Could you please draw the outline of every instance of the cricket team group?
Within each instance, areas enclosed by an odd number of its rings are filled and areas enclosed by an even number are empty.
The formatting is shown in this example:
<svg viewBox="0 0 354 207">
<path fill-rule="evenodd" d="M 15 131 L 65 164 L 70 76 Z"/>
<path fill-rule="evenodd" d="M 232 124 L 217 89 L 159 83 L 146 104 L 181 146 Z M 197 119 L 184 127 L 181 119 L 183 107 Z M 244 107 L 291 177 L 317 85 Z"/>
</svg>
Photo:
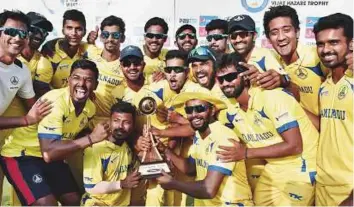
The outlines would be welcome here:
<svg viewBox="0 0 354 207">
<path fill-rule="evenodd" d="M 57 206 L 129 206 L 325 206 L 353 206 L 353 18 L 346 14 L 337 13 L 321 17 L 313 28 L 316 45 L 308 45 L 299 41 L 300 23 L 296 10 L 289 6 L 275 6 L 264 11 L 263 27 L 272 49 L 257 47 L 255 43 L 257 36 L 255 21 L 248 14 L 239 14 L 227 20 L 213 19 L 206 26 L 208 45 L 198 45 L 197 29 L 188 23 L 180 26 L 173 37 L 176 49 L 167 50 L 164 45 L 168 37 L 169 26 L 161 17 L 153 17 L 144 24 L 144 45 L 120 47 L 125 40 L 126 25 L 122 18 L 112 15 L 105 18 L 95 30 L 87 31 L 85 16 L 80 10 L 68 10 L 63 14 L 62 37 L 50 40 L 46 39 L 54 25 L 40 13 L 4 10 L 0 15 L 0 109 L 1 177 L 5 177 L 12 186 L 4 189 L 17 197 L 11 205 Z M 162 170 L 156 178 L 146 178 L 139 169 L 159 154 L 169 167 L 170 172 Z M 142 109 L 142 102 L 147 98 L 157 105 L 149 116 Z M 97 41 L 102 41 L 102 47 L 94 45 Z"/>
</svg>

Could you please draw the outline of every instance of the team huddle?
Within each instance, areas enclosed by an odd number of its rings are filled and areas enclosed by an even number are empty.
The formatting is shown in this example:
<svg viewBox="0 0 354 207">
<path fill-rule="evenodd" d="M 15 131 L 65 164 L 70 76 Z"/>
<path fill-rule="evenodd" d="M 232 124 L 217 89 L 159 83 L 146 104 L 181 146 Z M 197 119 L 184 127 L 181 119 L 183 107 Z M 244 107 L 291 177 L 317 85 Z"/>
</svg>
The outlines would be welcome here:
<svg viewBox="0 0 354 207">
<path fill-rule="evenodd" d="M 63 37 L 44 42 L 53 28 L 52 23 L 39 13 L 31 12 L 25 14 L 19 11 L 4 11 L 0 16 L 0 127 L 1 152 L 0 162 L 2 173 L 8 180 L 21 205 L 116 206 L 312 206 L 324 206 L 353 205 L 353 20 L 349 15 L 337 13 L 321 17 L 313 27 L 317 46 L 306 45 L 299 42 L 300 24 L 296 10 L 287 5 L 268 8 L 263 17 L 264 32 L 274 49 L 260 48 L 255 45 L 257 34 L 254 20 L 246 14 L 237 15 L 228 20 L 214 19 L 206 25 L 208 45 L 199 46 L 195 27 L 188 24 L 180 26 L 175 33 L 175 49 L 169 50 L 163 48 L 168 36 L 169 25 L 160 17 L 148 19 L 144 28 L 144 44 L 140 46 L 129 45 L 123 48 L 126 26 L 123 19 L 113 15 L 106 17 L 94 31 L 87 32 L 85 15 L 77 10 L 67 10 L 63 16 Z M 146 156 L 156 148 L 172 172 L 159 171 L 159 177 L 148 179 L 138 170 Z M 156 101 L 156 110 L 149 116 L 140 109 L 142 100 L 148 97 Z M 102 48 L 95 45 L 96 41 L 102 41 Z M 87 34 L 86 43 L 81 39 Z"/>
</svg>

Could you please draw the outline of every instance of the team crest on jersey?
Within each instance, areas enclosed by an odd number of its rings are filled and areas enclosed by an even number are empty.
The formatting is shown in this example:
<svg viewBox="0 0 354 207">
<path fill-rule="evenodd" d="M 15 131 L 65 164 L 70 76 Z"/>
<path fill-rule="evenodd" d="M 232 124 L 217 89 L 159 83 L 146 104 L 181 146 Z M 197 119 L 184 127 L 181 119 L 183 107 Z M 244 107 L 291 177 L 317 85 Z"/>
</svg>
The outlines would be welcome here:
<svg viewBox="0 0 354 207">
<path fill-rule="evenodd" d="M 19 78 L 17 76 L 13 76 L 10 78 L 10 82 L 14 85 L 17 85 L 19 82 Z"/>
<path fill-rule="evenodd" d="M 43 179 L 41 175 L 39 174 L 35 174 L 32 178 L 33 182 L 39 184 L 37 183 L 41 183 Z"/>
<path fill-rule="evenodd" d="M 254 124 L 259 125 L 263 124 L 262 123 L 262 122 L 261 118 L 259 114 L 255 114 L 254 117 Z"/>
<path fill-rule="evenodd" d="M 308 73 L 304 68 L 303 70 L 300 66 L 295 72 L 295 73 L 297 76 L 298 77 L 301 79 L 306 79 L 308 75 Z"/>
<path fill-rule="evenodd" d="M 338 96 L 338 100 L 339 98 L 340 100 L 344 98 L 345 98 L 346 94 L 347 94 L 349 89 L 347 85 L 343 85 L 345 86 L 341 86 L 339 90 Z"/>
</svg>

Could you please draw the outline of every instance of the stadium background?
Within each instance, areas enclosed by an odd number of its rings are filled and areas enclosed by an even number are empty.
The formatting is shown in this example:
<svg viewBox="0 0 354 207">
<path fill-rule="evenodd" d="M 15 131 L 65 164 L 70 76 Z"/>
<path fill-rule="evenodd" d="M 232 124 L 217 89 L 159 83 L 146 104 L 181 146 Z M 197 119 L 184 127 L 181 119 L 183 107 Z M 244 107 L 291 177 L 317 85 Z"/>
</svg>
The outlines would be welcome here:
<svg viewBox="0 0 354 207">
<path fill-rule="evenodd" d="M 55 27 L 53 32 L 47 38 L 47 40 L 57 37 L 61 37 L 62 21 L 62 17 L 65 10 L 70 9 L 79 9 L 84 13 L 86 18 L 88 31 L 93 30 L 97 24 L 99 26 L 102 19 L 110 15 L 115 15 L 123 18 L 126 24 L 126 40 L 122 47 L 129 44 L 138 45 L 143 45 L 144 24 L 151 17 L 158 16 L 164 18 L 169 26 L 168 40 L 165 45 L 166 48 L 174 48 L 174 35 L 177 28 L 183 24 L 190 24 L 196 27 L 200 46 L 206 44 L 206 34 L 205 27 L 207 23 L 216 18 L 227 19 L 238 14 L 249 14 L 255 21 L 259 37 L 256 44 L 263 47 L 271 47 L 264 34 L 263 24 L 262 26 L 264 12 L 271 6 L 283 5 L 287 5 L 291 6 L 297 10 L 300 21 L 300 41 L 307 44 L 314 44 L 315 42 L 312 29 L 319 17 L 338 12 L 346 13 L 353 17 L 353 0 L 0 0 L 0 11 L 7 9 L 17 9 L 26 13 L 30 11 L 34 11 L 43 15 L 51 21 Z M 2 201 L 2 205 L 9 205 L 10 193 L 8 191 L 8 183 L 6 183 L 3 190 L 4 193 Z M 96 45 L 100 45 L 99 40 Z"/>
</svg>

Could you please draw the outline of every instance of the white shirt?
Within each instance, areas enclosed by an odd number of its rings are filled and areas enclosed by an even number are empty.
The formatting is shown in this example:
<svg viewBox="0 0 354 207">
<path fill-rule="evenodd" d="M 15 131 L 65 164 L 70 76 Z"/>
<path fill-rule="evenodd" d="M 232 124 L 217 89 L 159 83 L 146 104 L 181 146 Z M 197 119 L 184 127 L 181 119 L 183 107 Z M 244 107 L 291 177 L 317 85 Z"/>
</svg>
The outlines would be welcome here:
<svg viewBox="0 0 354 207">
<path fill-rule="evenodd" d="M 25 99 L 29 99 L 34 97 L 35 95 L 32 82 L 30 71 L 26 66 L 16 59 L 12 64 L 8 65 L 4 64 L 5 63 L 0 62 L 0 115 L 2 115 L 12 101 L 16 94 L 20 97 Z"/>
</svg>

